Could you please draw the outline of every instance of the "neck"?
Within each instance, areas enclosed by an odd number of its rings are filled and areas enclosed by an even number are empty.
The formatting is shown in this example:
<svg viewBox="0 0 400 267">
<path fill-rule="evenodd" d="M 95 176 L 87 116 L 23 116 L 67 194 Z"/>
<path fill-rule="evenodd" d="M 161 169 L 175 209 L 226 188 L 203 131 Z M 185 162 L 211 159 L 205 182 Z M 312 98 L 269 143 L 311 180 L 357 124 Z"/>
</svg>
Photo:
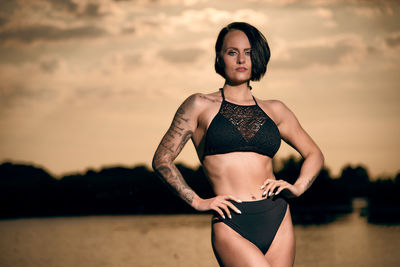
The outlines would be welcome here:
<svg viewBox="0 0 400 267">
<path fill-rule="evenodd" d="M 235 85 L 230 84 L 226 81 L 223 87 L 224 93 L 224 94 L 226 98 L 234 100 L 234 101 L 239 103 L 252 101 L 252 95 L 250 89 L 249 83 L 247 82 L 241 84 Z"/>
</svg>

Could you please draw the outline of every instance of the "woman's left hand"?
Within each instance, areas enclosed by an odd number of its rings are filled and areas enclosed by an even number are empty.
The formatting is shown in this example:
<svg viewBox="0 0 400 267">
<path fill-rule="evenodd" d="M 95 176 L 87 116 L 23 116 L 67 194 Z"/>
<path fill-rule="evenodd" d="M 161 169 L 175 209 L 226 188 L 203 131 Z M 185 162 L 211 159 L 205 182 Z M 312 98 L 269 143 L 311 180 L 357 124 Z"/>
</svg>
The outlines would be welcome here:
<svg viewBox="0 0 400 267">
<path fill-rule="evenodd" d="M 300 196 L 303 192 L 301 192 L 301 189 L 289 183 L 284 180 L 268 179 L 266 179 L 264 183 L 262 185 L 260 189 L 260 190 L 264 190 L 262 196 L 265 197 L 272 197 L 282 192 L 282 194 L 286 197 L 291 198 Z"/>
</svg>

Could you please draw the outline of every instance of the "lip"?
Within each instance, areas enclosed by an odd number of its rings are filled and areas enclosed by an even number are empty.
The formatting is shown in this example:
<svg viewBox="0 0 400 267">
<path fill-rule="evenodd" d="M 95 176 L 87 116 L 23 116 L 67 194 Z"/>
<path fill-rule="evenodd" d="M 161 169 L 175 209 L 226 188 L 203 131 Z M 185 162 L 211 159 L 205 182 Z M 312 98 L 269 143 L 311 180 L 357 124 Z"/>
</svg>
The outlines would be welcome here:
<svg viewBox="0 0 400 267">
<path fill-rule="evenodd" d="M 247 68 L 243 67 L 239 67 L 235 69 L 236 71 L 240 72 L 244 72 L 248 70 Z"/>
</svg>

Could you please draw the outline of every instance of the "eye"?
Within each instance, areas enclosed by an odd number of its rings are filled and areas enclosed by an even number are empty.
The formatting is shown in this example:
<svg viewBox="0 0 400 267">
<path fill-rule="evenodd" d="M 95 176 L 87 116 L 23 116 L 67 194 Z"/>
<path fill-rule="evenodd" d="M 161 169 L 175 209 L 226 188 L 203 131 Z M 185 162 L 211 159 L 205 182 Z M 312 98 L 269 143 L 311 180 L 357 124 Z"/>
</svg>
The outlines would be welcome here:
<svg viewBox="0 0 400 267">
<path fill-rule="evenodd" d="M 229 50 L 227 54 L 232 56 L 236 55 L 236 52 L 232 50 L 230 52 Z"/>
<path fill-rule="evenodd" d="M 251 55 L 251 51 L 246 51 L 246 53 L 245 51 L 246 55 L 250 56 Z"/>
</svg>

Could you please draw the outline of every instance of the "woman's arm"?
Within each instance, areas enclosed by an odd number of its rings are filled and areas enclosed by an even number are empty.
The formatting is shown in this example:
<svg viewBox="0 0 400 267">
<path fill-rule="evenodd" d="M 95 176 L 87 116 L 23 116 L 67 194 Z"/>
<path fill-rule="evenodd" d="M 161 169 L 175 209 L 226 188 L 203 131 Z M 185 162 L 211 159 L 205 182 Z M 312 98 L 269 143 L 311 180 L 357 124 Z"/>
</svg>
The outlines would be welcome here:
<svg viewBox="0 0 400 267">
<path fill-rule="evenodd" d="M 197 195 L 187 184 L 179 171 L 173 162 L 193 134 L 197 125 L 196 102 L 196 95 L 191 95 L 182 103 L 176 112 L 172 122 L 169 128 L 164 136 L 155 152 L 152 163 L 152 166 L 157 175 L 165 182 L 169 185 L 172 190 L 191 206 L 194 198 Z"/>
<path fill-rule="evenodd" d="M 202 199 L 190 188 L 173 162 L 180 152 L 186 143 L 192 136 L 198 124 L 198 118 L 202 109 L 201 98 L 201 94 L 194 94 L 187 98 L 178 109 L 168 130 L 162 139 L 153 157 L 152 166 L 155 171 L 160 178 L 169 185 L 171 189 L 185 201 L 195 209 L 200 211 L 215 210 L 221 217 L 225 218 L 224 213 L 229 217 L 231 217 L 229 209 L 234 209 L 237 213 L 241 213 L 232 203 L 228 201 L 230 199 L 239 202 L 241 201 L 232 196 L 218 196 L 208 199 Z"/>
<path fill-rule="evenodd" d="M 313 140 L 301 126 L 299 122 L 291 110 L 279 101 L 275 101 L 275 109 L 279 118 L 278 125 L 281 136 L 283 140 L 299 152 L 304 159 L 305 159 L 302 165 L 299 176 L 293 186 L 282 180 L 277 180 L 267 179 L 265 183 L 263 184 L 262 189 L 266 193 L 263 195 L 271 195 L 277 187 L 275 194 L 280 193 L 284 188 L 288 197 L 297 197 L 304 193 L 311 185 L 316 178 L 323 166 L 324 162 L 324 158 L 322 152 Z"/>
</svg>

